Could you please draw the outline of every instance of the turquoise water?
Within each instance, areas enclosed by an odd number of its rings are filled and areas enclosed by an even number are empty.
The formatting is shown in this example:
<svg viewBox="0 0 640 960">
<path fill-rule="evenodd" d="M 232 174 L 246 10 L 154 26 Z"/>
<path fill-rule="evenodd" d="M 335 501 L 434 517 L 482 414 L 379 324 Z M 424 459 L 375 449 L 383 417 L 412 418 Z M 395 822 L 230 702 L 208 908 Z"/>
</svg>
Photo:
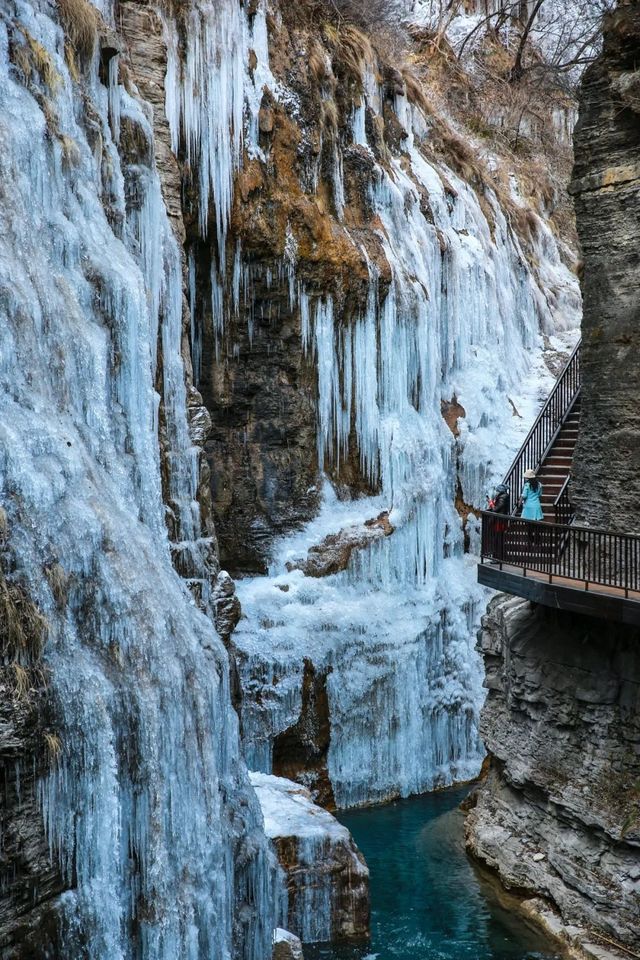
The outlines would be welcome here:
<svg viewBox="0 0 640 960">
<path fill-rule="evenodd" d="M 305 946 L 305 960 L 438 960 L 550 960 L 556 956 L 545 941 L 499 901 L 492 884 L 472 865 L 463 848 L 463 815 L 457 808 L 469 790 L 465 788 L 445 791 L 370 809 L 340 813 L 338 818 L 350 829 L 370 868 L 372 910 L 370 943 L 359 947 Z"/>
</svg>

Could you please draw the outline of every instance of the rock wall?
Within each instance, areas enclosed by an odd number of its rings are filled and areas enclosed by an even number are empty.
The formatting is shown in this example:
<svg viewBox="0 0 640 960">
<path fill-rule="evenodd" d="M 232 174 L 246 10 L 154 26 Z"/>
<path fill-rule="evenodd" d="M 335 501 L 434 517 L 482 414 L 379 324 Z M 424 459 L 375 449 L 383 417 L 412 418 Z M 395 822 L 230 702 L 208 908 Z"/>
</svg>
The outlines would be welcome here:
<svg viewBox="0 0 640 960">
<path fill-rule="evenodd" d="M 640 631 L 540 607 L 534 611 L 526 600 L 499 596 L 490 603 L 478 644 L 484 658 L 488 695 L 481 717 L 481 732 L 491 759 L 488 776 L 475 794 L 475 806 L 466 820 L 467 845 L 472 854 L 494 869 L 506 886 L 529 897 L 541 896 L 559 916 L 564 935 L 574 938 L 579 927 L 585 940 L 593 929 L 631 948 L 638 948 L 640 936 Z"/>
<path fill-rule="evenodd" d="M 637 395 L 640 348 L 640 310 L 637 293 L 640 282 L 640 222 L 638 201 L 640 176 L 640 12 L 636 4 L 622 3 L 607 21 L 603 55 L 586 73 L 582 90 L 579 120 L 575 135 L 575 163 L 573 183 L 578 229 L 584 255 L 584 288 L 582 424 L 574 458 L 574 495 L 580 519 L 604 528 L 640 533 L 637 474 L 640 457 L 640 412 Z"/>
<path fill-rule="evenodd" d="M 472 853 L 495 869 L 504 884 L 534 898 L 529 909 L 580 950 L 591 941 L 594 954 L 617 943 L 637 951 L 640 938 L 640 634 L 639 630 L 544 608 L 533 609 L 526 601 L 504 597 L 493 599 L 483 623 L 479 646 L 485 661 L 488 696 L 481 717 L 481 731 L 491 759 L 489 774 L 476 793 L 476 805 L 467 820 L 467 843 Z M 583 387 L 580 432 L 574 459 L 574 492 L 579 520 L 594 525 L 638 533 L 637 469 L 640 434 L 637 397 L 639 318 L 637 299 L 640 264 L 638 214 L 640 123 L 637 64 L 640 53 L 640 13 L 636 4 L 622 2 L 606 20 L 604 50 L 585 76 L 575 140 L 574 192 L 578 229 L 584 253 Z"/>
</svg>

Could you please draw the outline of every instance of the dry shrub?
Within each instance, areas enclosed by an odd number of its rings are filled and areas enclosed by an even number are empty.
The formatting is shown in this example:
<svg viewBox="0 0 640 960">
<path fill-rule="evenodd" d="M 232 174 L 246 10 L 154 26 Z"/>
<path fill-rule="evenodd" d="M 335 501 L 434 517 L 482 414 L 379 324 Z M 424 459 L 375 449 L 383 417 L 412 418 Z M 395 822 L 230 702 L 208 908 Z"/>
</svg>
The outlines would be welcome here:
<svg viewBox="0 0 640 960">
<path fill-rule="evenodd" d="M 93 54 L 97 38 L 100 19 L 96 8 L 87 0 L 58 0 L 58 7 L 61 22 L 74 54 L 82 60 L 89 60 Z"/>
<path fill-rule="evenodd" d="M 366 63 L 375 63 L 376 59 L 370 39 L 356 27 L 347 25 L 338 29 L 332 26 L 325 26 L 324 34 L 332 49 L 334 69 L 355 85 L 358 90 L 362 89 Z"/>
<path fill-rule="evenodd" d="M 368 30 L 379 27 L 385 24 L 395 24 L 401 21 L 405 15 L 406 9 L 403 0 L 325 0 L 324 4 L 329 17 L 337 17 L 339 23 L 352 24 L 361 29 Z"/>
<path fill-rule="evenodd" d="M 22 657 L 39 658 L 44 644 L 47 625 L 45 619 L 35 605 L 20 586 L 8 583 L 4 578 L 0 576 L 0 656 L 13 660 L 17 660 Z"/>
</svg>

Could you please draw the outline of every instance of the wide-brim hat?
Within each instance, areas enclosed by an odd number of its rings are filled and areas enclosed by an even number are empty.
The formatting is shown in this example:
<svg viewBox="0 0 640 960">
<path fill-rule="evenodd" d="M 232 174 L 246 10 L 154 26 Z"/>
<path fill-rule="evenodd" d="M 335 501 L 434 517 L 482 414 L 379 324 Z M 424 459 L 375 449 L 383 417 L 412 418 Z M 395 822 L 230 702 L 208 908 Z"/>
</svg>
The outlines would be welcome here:
<svg viewBox="0 0 640 960">
<path fill-rule="evenodd" d="M 529 469 L 525 471 L 524 475 L 524 479 L 535 479 L 536 475 L 536 473 L 533 469 Z"/>
</svg>

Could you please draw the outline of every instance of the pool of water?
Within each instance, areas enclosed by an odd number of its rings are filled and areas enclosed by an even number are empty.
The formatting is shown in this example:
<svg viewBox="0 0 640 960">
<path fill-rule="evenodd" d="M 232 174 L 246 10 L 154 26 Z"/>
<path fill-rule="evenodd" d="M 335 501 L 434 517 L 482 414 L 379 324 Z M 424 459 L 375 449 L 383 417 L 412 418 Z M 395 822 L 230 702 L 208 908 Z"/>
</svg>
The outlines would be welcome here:
<svg viewBox="0 0 640 960">
<path fill-rule="evenodd" d="M 339 818 L 351 831 L 370 868 L 371 902 L 371 943 L 356 947 L 305 946 L 305 960 L 457 960 L 556 960 L 552 948 L 516 914 L 511 912 L 490 881 L 482 875 L 465 854 L 463 843 L 463 815 L 458 806 L 469 790 L 457 788 L 369 809 L 340 813 Z"/>
</svg>

